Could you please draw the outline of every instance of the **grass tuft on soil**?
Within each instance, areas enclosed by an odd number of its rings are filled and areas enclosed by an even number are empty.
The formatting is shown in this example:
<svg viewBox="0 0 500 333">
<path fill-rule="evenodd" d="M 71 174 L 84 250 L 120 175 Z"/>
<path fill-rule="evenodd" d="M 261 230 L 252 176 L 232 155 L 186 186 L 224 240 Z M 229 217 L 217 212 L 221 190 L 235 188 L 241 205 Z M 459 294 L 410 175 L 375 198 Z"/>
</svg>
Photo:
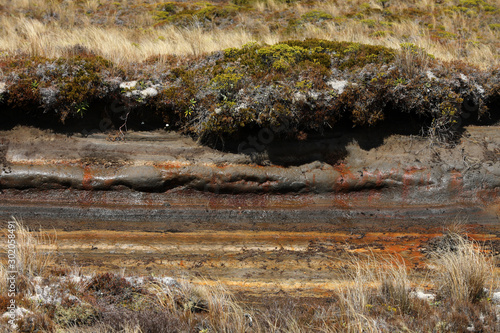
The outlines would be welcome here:
<svg viewBox="0 0 500 333">
<path fill-rule="evenodd" d="M 154 277 L 124 277 L 111 272 L 91 276 L 80 275 L 76 270 L 60 269 L 55 260 L 48 265 L 45 259 L 41 260 L 40 270 L 23 270 L 18 279 L 24 281 L 17 291 L 16 304 L 24 309 L 17 321 L 19 331 L 26 332 L 264 332 L 404 332 L 466 332 L 472 330 L 494 332 L 500 329 L 492 296 L 495 287 L 494 259 L 476 242 L 463 235 L 449 233 L 437 240 L 428 256 L 425 281 L 414 280 L 412 271 L 399 256 L 351 255 L 351 259 L 342 269 L 338 283 L 340 287 L 326 299 L 302 300 L 285 295 L 260 298 L 259 304 L 250 306 L 241 296 L 235 296 L 223 284 L 209 280 L 201 280 L 196 283 L 180 278 L 176 280 Z M 36 243 L 40 234 L 18 226 L 24 244 Z M 33 258 L 42 258 L 45 249 L 34 247 L 31 254 Z M 9 298 L 0 296 L 0 310 L 6 311 Z M 4 329 L 9 324 L 3 316 L 0 324 Z M 421 298 L 422 290 L 434 293 Z M 425 290 L 423 284 L 433 288 Z"/>
</svg>

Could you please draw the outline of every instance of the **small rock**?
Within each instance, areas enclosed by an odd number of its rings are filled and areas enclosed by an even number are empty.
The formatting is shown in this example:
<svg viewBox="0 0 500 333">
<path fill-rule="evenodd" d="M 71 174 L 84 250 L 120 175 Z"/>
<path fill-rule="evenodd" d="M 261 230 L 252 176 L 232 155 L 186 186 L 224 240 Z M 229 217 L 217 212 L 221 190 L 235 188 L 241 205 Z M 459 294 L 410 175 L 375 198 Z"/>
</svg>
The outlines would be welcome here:
<svg viewBox="0 0 500 333">
<path fill-rule="evenodd" d="M 315 101 L 320 97 L 320 93 L 319 93 L 315 91 L 308 91 L 307 96 L 308 94 L 308 97 Z M 339 94 L 341 93 L 340 91 Z M 342 90 L 343 92 L 343 89 Z"/>
<path fill-rule="evenodd" d="M 306 101 L 306 95 L 300 92 L 296 92 L 294 95 L 293 100 L 293 102 L 301 102 Z"/>
<path fill-rule="evenodd" d="M 500 303 L 500 292 L 493 292 L 492 297 L 491 295 L 491 299 L 493 303 L 498 303 L 496 304 Z"/>
<path fill-rule="evenodd" d="M 438 78 L 429 70 L 426 72 L 426 75 L 429 80 L 436 79 Z"/>
<path fill-rule="evenodd" d="M 158 93 L 158 91 L 154 88 L 150 87 L 150 88 L 145 89 L 140 92 L 143 97 L 152 97 L 157 95 Z"/>
<path fill-rule="evenodd" d="M 348 81 L 344 80 L 331 80 L 325 83 L 333 89 L 336 90 L 338 94 L 342 94 L 344 90 L 348 83 Z"/>
<path fill-rule="evenodd" d="M 120 84 L 120 88 L 123 89 L 132 89 L 137 85 L 137 81 L 131 81 L 127 82 L 123 82 Z"/>
<path fill-rule="evenodd" d="M 410 293 L 410 297 L 411 297 L 424 300 L 432 301 L 435 299 L 436 295 L 429 293 L 425 293 L 421 291 L 418 290 Z"/>
<path fill-rule="evenodd" d="M 484 88 L 476 83 L 475 86 L 475 87 L 479 93 L 479 94 L 483 96 L 485 92 Z"/>
</svg>

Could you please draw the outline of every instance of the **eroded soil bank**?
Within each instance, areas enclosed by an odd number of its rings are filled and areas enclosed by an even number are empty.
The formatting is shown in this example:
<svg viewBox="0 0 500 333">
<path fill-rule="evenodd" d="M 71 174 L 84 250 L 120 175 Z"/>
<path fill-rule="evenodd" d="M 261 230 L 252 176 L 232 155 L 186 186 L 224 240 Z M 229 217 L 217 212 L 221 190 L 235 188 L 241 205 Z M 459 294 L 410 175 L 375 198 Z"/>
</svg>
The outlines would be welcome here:
<svg viewBox="0 0 500 333">
<path fill-rule="evenodd" d="M 353 136 L 340 135 L 322 140 L 284 143 L 272 142 L 265 152 L 256 157 L 222 152 L 199 145 L 189 138 L 166 132 L 128 132 L 124 141 L 112 142 L 103 133 L 89 136 L 59 134 L 22 127 L 0 133 L 0 217 L 5 220 L 12 216 L 20 217 L 30 226 L 56 230 L 61 260 L 92 270 L 124 270 L 136 274 L 187 274 L 221 280 L 236 289 L 255 293 L 284 290 L 301 296 L 324 295 L 334 287 L 330 281 L 349 254 L 371 251 L 378 253 L 400 253 L 412 266 L 419 267 L 431 240 L 459 219 L 472 238 L 487 242 L 497 248 L 500 232 L 500 126 L 467 127 L 460 144 L 453 148 L 437 147 L 421 137 L 391 136 L 376 145 L 361 133 Z"/>
</svg>

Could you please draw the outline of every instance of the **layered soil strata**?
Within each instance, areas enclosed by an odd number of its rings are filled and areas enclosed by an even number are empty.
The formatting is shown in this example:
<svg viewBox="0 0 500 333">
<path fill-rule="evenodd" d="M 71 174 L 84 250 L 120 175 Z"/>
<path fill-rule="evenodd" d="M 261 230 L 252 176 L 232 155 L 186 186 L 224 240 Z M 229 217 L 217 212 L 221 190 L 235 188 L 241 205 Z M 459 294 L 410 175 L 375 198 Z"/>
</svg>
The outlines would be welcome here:
<svg viewBox="0 0 500 333">
<path fill-rule="evenodd" d="M 460 142 L 453 148 L 445 148 L 434 145 L 427 139 L 411 136 L 392 136 L 385 139 L 381 145 L 368 149 L 361 148 L 364 139 L 348 141 L 342 137 L 322 139 L 310 142 L 275 142 L 259 157 L 260 165 L 252 163 L 252 156 L 220 152 L 197 144 L 189 138 L 166 132 L 144 133 L 140 132 L 127 134 L 127 141 L 113 142 L 106 140 L 106 136 L 97 134 L 85 138 L 78 135 L 68 136 L 24 128 L 1 132 L 2 172 L 0 176 L 0 187 L 4 190 L 41 190 L 116 191 L 131 190 L 138 193 L 163 193 L 167 195 L 171 191 L 188 191 L 238 194 L 323 194 L 327 193 L 346 194 L 371 201 L 378 200 L 414 204 L 457 202 L 496 202 L 500 186 L 500 142 L 499 127 L 491 126 L 478 127 L 470 126 Z M 344 158 L 337 158 L 334 165 L 329 159 L 330 154 L 338 156 L 341 150 Z"/>
<path fill-rule="evenodd" d="M 1 132 L 0 217 L 4 220 L 16 215 L 31 227 L 57 231 L 59 258 L 69 265 L 77 265 L 88 271 L 125 270 L 131 274 L 188 274 L 222 281 L 234 289 L 255 294 L 284 291 L 297 296 L 326 296 L 337 286 L 332 280 L 349 255 L 400 253 L 412 267 L 421 267 L 429 242 L 459 220 L 463 228 L 472 238 L 486 242 L 493 250 L 498 249 L 500 212 L 500 127 L 470 126 L 455 148 L 440 147 L 421 137 L 389 135 L 381 144 L 369 146 L 369 139 L 362 136 L 338 136 L 316 141 L 271 143 L 258 157 L 258 165 L 255 156 L 222 152 L 198 144 L 188 137 L 171 132 L 129 132 L 122 142 L 109 141 L 104 133 L 87 136 L 59 134 L 26 127 Z"/>
</svg>

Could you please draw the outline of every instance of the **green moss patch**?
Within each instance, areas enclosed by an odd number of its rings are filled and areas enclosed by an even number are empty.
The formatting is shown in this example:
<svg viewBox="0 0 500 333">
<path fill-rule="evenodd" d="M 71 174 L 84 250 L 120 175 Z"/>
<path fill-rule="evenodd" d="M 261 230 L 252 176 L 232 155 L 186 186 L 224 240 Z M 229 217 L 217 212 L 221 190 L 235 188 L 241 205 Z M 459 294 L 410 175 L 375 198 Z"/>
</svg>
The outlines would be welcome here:
<svg viewBox="0 0 500 333">
<path fill-rule="evenodd" d="M 265 128 L 280 128 L 286 123 L 286 128 L 273 134 L 274 138 L 305 138 L 308 134 L 323 135 L 339 126 L 391 126 L 394 119 L 413 123 L 412 128 L 437 130 L 443 133 L 459 133 L 463 118 L 469 122 L 498 117 L 495 107 L 498 96 L 500 77 L 499 71 L 483 71 L 463 63 L 445 63 L 437 60 L 420 47 L 404 42 L 399 50 L 374 45 L 313 39 L 285 41 L 274 45 L 248 44 L 240 48 L 232 48 L 202 57 L 169 60 L 164 73 L 155 73 L 155 63 L 153 58 L 143 63 L 142 75 L 131 88 L 123 89 L 118 86 L 125 80 L 125 73 L 104 59 L 90 55 L 60 59 L 42 59 L 20 58 L 2 64 L 3 71 L 13 79 L 7 82 L 2 95 L 4 117 L 36 114 L 41 119 L 50 119 L 51 115 L 62 121 L 83 122 L 95 117 L 113 117 L 109 110 L 122 110 L 115 117 L 115 129 L 122 125 L 125 118 L 133 124 L 148 122 L 153 129 L 167 127 L 201 138 L 205 143 L 234 142 Z M 155 80 L 149 79 L 147 75 L 161 77 Z M 102 102 L 104 111 L 95 108 Z M 461 116 L 466 113 L 470 114 L 466 119 Z"/>
<path fill-rule="evenodd" d="M 87 325 L 92 325 L 99 317 L 99 311 L 94 307 L 87 303 L 81 303 L 79 304 L 74 304 L 70 306 L 65 306 L 63 305 L 56 307 L 54 315 L 54 321 L 59 325 L 66 327 L 82 326 Z"/>
</svg>

